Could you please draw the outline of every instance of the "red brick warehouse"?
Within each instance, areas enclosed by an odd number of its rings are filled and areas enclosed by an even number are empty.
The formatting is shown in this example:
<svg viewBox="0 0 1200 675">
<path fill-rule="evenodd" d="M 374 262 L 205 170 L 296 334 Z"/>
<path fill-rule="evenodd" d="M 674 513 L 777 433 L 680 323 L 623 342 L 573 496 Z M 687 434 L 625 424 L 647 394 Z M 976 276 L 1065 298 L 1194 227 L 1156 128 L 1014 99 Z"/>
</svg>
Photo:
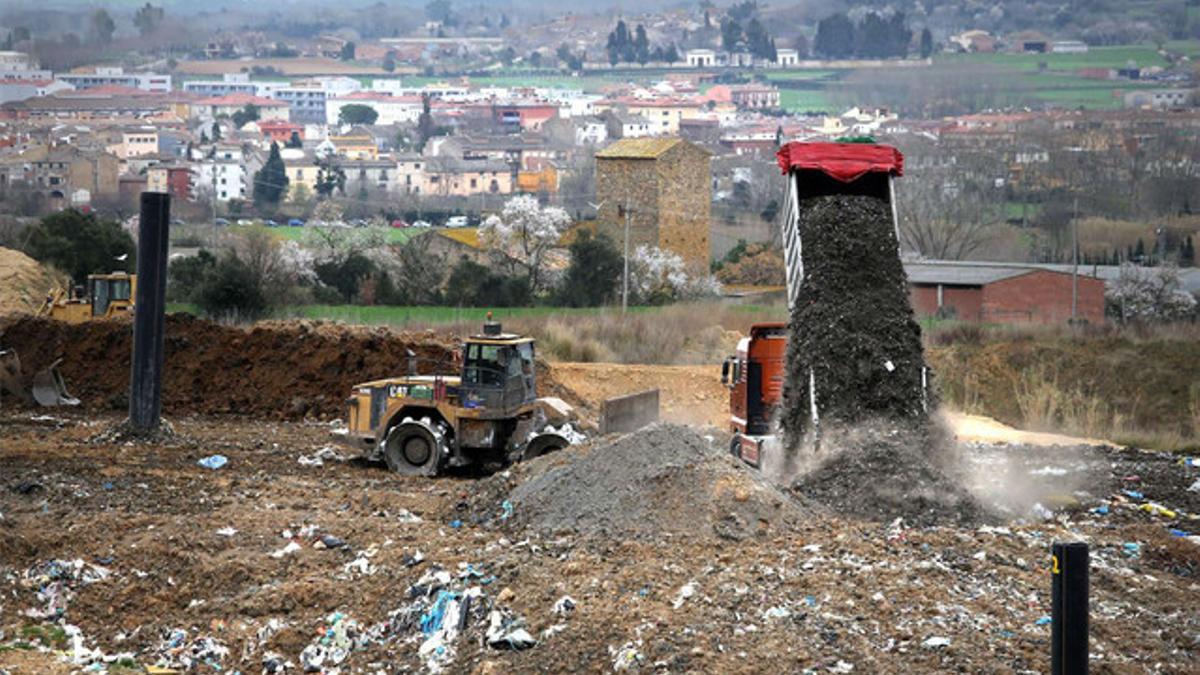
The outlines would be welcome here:
<svg viewBox="0 0 1200 675">
<path fill-rule="evenodd" d="M 940 316 L 967 321 L 1006 323 L 1060 324 L 1068 322 L 1072 316 L 1072 277 L 1071 273 L 1029 266 L 942 262 L 906 263 L 911 302 L 918 316 Z M 1104 322 L 1105 280 L 1087 275 L 1086 268 L 1081 268 L 1078 280 L 1077 319 L 1097 324 Z"/>
</svg>

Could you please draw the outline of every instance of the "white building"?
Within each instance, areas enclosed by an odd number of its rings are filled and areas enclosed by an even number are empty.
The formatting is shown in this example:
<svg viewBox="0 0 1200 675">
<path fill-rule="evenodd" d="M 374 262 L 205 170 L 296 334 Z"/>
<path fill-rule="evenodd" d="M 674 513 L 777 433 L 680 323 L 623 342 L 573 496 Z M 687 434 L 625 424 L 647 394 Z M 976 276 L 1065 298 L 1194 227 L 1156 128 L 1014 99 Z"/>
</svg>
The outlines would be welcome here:
<svg viewBox="0 0 1200 675">
<path fill-rule="evenodd" d="M 1142 90 L 1130 91 L 1124 95 L 1124 103 L 1126 108 L 1144 108 L 1163 109 L 1182 108 L 1188 106 L 1190 101 L 1191 91 L 1187 89 L 1154 89 L 1152 90 Z"/>
<path fill-rule="evenodd" d="M 698 68 L 711 67 L 717 65 L 717 56 L 715 51 L 710 49 L 690 49 L 685 52 L 685 59 L 689 68 Z"/>
<path fill-rule="evenodd" d="M 272 97 L 289 104 L 291 121 L 303 123 L 325 123 L 327 118 L 326 107 L 327 99 L 363 90 L 362 82 L 353 78 L 338 76 L 330 76 L 294 81 L 275 90 Z"/>
<path fill-rule="evenodd" d="M 374 124 L 387 125 L 402 123 L 416 123 L 423 110 L 422 98 L 415 96 L 393 96 L 385 93 L 361 91 L 327 99 L 325 103 L 325 122 L 329 125 L 339 124 L 342 108 L 348 105 L 365 105 L 373 109 L 379 116 Z"/>
<path fill-rule="evenodd" d="M 782 67 L 795 67 L 799 62 L 799 55 L 797 49 L 791 49 L 785 48 L 776 50 L 776 65 Z"/>
<path fill-rule="evenodd" d="M 602 119 L 598 118 L 589 118 L 580 120 L 576 128 L 575 141 L 577 145 L 588 145 L 597 146 L 606 143 L 608 139 L 607 123 Z"/>
<path fill-rule="evenodd" d="M 34 67 L 29 55 L 23 52 L 11 51 L 0 51 L 0 81 L 25 80 L 49 80 L 53 78 L 51 71 Z"/>
<path fill-rule="evenodd" d="M 1052 53 L 1087 53 L 1089 49 L 1088 45 L 1081 41 L 1069 40 L 1071 41 L 1057 41 L 1051 44 L 1051 49 Z"/>
<path fill-rule="evenodd" d="M 170 75 L 153 73 L 126 73 L 122 67 L 96 67 L 92 73 L 64 73 L 57 75 L 56 79 L 69 83 L 77 89 L 87 89 L 106 86 L 119 86 L 133 88 L 145 91 L 168 93 L 172 88 L 172 80 Z"/>
<path fill-rule="evenodd" d="M 185 81 L 182 85 L 183 91 L 210 97 L 218 97 L 236 94 L 242 94 L 261 97 L 272 97 L 275 90 L 282 85 L 277 82 L 252 82 L 248 73 L 225 73 L 220 80 L 195 80 Z"/>
<path fill-rule="evenodd" d="M 192 166 L 193 186 L 192 192 L 199 197 L 212 196 L 222 203 L 234 200 L 243 200 L 249 197 L 247 182 L 247 169 L 245 165 L 245 156 L 240 145 L 217 144 L 212 157 L 205 156 Z"/>
</svg>

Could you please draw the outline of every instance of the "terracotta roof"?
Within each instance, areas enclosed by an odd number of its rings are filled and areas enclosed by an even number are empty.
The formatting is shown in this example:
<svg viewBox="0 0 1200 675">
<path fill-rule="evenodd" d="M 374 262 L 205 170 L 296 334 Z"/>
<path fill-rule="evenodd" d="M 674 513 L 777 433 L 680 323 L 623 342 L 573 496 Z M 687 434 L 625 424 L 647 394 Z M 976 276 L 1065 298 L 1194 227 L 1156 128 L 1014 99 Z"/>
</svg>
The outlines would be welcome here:
<svg viewBox="0 0 1200 675">
<path fill-rule="evenodd" d="M 596 153 L 596 158 L 618 158 L 651 159 L 656 158 L 677 145 L 684 142 L 682 139 L 670 137 L 644 137 L 640 138 L 622 138 Z"/>
</svg>

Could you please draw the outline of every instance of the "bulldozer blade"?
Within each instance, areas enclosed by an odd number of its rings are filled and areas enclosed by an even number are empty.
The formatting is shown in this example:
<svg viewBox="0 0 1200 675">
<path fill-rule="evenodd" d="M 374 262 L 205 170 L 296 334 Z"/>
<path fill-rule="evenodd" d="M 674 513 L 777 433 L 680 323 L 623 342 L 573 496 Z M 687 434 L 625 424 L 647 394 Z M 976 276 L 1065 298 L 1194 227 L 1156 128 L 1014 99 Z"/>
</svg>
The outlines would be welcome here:
<svg viewBox="0 0 1200 675">
<path fill-rule="evenodd" d="M 67 392 L 63 378 L 58 369 L 62 359 L 58 359 L 47 368 L 39 372 L 34 376 L 32 390 L 33 397 L 39 405 L 47 407 L 62 406 L 62 405 L 73 406 L 79 405 L 80 401 L 72 396 Z"/>
<path fill-rule="evenodd" d="M 31 403 L 30 393 L 24 385 L 20 360 L 16 350 L 10 349 L 8 350 L 0 350 L 0 398 L 6 393 L 20 399 L 24 403 Z"/>
</svg>

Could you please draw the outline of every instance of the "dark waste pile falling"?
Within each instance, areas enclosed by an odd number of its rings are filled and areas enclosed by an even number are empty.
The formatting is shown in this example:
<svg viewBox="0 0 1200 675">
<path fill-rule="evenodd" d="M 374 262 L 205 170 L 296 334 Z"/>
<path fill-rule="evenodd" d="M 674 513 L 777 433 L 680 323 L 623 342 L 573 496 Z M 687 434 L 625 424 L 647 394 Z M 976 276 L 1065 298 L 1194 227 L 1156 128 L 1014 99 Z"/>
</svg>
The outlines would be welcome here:
<svg viewBox="0 0 1200 675">
<path fill-rule="evenodd" d="M 952 463 L 931 435 L 923 376 L 924 360 L 920 331 L 909 301 L 905 275 L 900 259 L 889 203 L 869 196 L 834 195 L 808 199 L 801 203 L 799 225 L 805 274 L 791 314 L 787 382 L 781 419 L 791 466 L 809 469 L 795 484 L 799 492 L 849 515 L 884 520 L 900 517 L 924 523 L 976 519 L 982 512 L 947 469 Z M 814 431 L 810 393 L 814 391 L 822 449 L 819 456 L 804 442 Z M 856 429 L 875 429 L 876 433 L 851 433 Z"/>
</svg>

